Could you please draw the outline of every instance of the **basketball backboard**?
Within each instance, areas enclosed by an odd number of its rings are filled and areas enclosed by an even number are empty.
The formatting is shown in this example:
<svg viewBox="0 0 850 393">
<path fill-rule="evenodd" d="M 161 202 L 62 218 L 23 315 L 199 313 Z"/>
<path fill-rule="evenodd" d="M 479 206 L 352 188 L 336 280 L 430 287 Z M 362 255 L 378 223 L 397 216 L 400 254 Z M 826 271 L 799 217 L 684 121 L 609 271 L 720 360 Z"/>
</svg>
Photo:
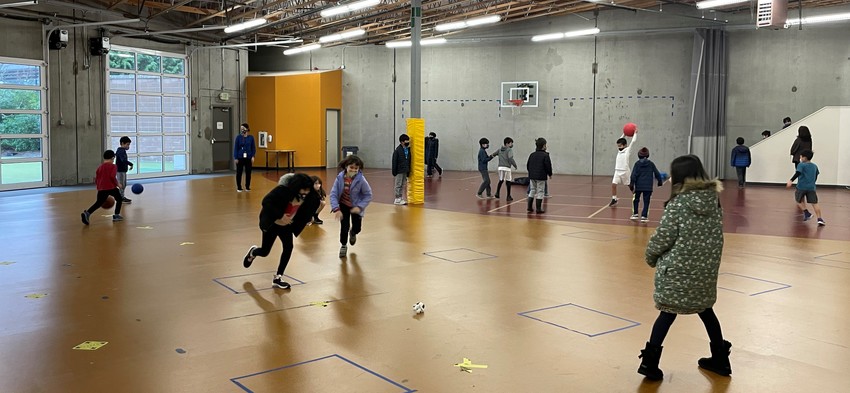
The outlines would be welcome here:
<svg viewBox="0 0 850 393">
<path fill-rule="evenodd" d="M 538 81 L 519 81 L 517 82 L 501 82 L 501 107 L 513 107 L 514 105 L 510 100 L 522 100 L 523 104 L 522 107 L 538 107 L 538 89 L 539 85 Z"/>
</svg>

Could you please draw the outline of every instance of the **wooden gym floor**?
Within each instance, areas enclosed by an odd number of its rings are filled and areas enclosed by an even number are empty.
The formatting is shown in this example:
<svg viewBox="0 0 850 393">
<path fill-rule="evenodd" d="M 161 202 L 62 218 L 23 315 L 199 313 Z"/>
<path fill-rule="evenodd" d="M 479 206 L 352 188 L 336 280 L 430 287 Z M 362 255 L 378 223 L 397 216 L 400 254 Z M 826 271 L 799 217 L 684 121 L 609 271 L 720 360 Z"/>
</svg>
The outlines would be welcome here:
<svg viewBox="0 0 850 393">
<path fill-rule="evenodd" d="M 636 372 L 639 354 L 657 314 L 652 302 L 653 270 L 643 263 L 643 252 L 670 186 L 656 192 L 649 225 L 630 223 L 626 194 L 617 208 L 608 208 L 609 177 L 555 176 L 545 215 L 527 217 L 519 186 L 514 189 L 515 204 L 474 197 L 479 180 L 475 172 L 446 172 L 442 178 L 428 179 L 426 206 L 392 206 L 392 179 L 388 171 L 374 170 L 366 174 L 377 195 L 364 220 L 364 230 L 344 261 L 337 257 L 339 225 L 324 211 L 325 225 L 308 227 L 295 242 L 295 253 L 286 272 L 294 286 L 289 291 L 269 289 L 280 251 L 278 242 L 269 258 L 258 258 L 249 270 L 240 265 L 246 249 L 261 240 L 256 220 L 262 198 L 282 173 L 255 171 L 253 192 L 236 194 L 233 176 L 188 177 L 143 182 L 147 189 L 123 210 L 126 221 L 113 224 L 101 209 L 86 228 L 78 214 L 94 200 L 93 187 L 0 193 L 1 236 L 0 241 L 0 392 L 730 392 L 845 392 L 850 390 L 850 212 L 850 190 L 822 188 L 819 193 L 828 227 L 800 221 L 789 190 L 755 185 L 739 192 L 731 181 L 724 195 L 726 238 L 716 309 L 726 338 L 733 343 L 731 379 L 698 370 L 696 359 L 709 354 L 707 338 L 697 316 L 681 316 L 669 332 L 661 362 L 666 378 L 660 383 L 645 382 Z M 87 340 L 108 342 L 97 350 L 72 349 Z M 466 359 L 489 368 L 473 368 L 469 374 L 454 366 Z M 414 316 L 411 306 L 418 301 L 426 303 L 426 313 Z M 326 177 L 328 190 L 335 172 L 313 171 Z"/>
</svg>

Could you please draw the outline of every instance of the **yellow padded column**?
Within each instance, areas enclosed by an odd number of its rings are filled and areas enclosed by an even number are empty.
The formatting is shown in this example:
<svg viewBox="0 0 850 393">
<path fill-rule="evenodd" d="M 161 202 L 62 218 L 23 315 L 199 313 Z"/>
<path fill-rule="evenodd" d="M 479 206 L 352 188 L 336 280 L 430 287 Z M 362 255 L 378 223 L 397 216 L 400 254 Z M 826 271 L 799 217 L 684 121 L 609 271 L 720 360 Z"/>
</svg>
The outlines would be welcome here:
<svg viewBox="0 0 850 393">
<path fill-rule="evenodd" d="M 424 185 L 425 167 L 424 146 L 425 134 L 424 119 L 418 118 L 407 118 L 407 133 L 411 140 L 410 146 L 411 156 L 411 171 L 408 184 L 408 205 L 419 204 L 424 204 Z"/>
</svg>

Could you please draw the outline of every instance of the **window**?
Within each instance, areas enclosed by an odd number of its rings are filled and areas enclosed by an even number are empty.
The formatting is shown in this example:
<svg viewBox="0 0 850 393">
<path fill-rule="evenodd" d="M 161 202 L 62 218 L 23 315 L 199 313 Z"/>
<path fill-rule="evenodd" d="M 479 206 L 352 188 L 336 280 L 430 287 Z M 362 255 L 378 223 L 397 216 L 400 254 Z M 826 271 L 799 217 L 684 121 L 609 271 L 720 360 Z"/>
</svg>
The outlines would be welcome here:
<svg viewBox="0 0 850 393">
<path fill-rule="evenodd" d="M 112 45 L 106 72 L 108 141 L 111 149 L 118 149 L 121 136 L 129 136 L 132 141 L 128 154 L 129 158 L 135 165 L 129 172 L 129 178 L 138 178 L 189 173 L 188 160 L 189 156 L 188 99 L 188 76 L 186 70 L 186 56 Z"/>
<path fill-rule="evenodd" d="M 0 57 L 0 190 L 6 190 L 47 186 L 47 162 L 48 158 L 47 141 L 46 99 L 44 85 L 44 66 L 37 61 Z"/>
</svg>

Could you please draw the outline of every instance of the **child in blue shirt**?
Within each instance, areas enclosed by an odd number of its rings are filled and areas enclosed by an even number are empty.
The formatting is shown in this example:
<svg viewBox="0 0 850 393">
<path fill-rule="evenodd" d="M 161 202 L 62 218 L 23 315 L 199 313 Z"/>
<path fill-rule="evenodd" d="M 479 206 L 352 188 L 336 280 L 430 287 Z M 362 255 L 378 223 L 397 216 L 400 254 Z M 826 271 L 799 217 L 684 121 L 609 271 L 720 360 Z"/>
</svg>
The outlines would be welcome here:
<svg viewBox="0 0 850 393">
<path fill-rule="evenodd" d="M 479 199 L 491 199 L 491 185 L 488 168 L 488 163 L 496 156 L 495 154 L 491 155 L 486 152 L 486 150 L 489 146 L 489 140 L 486 138 L 481 138 L 479 142 L 480 147 L 477 158 L 478 160 L 478 169 L 483 179 L 483 181 L 476 194 Z M 486 190 L 486 197 L 482 195 Z"/>
<path fill-rule="evenodd" d="M 814 153 L 810 150 L 805 150 L 800 153 L 800 161 L 792 178 L 787 182 L 786 187 L 790 188 L 795 180 L 797 180 L 795 199 L 799 208 L 803 213 L 803 221 L 809 220 L 813 215 L 806 209 L 806 202 L 802 201 L 804 199 L 811 204 L 817 216 L 817 220 L 818 226 L 826 226 L 825 222 L 822 218 L 821 211 L 818 205 L 818 199 L 816 191 L 816 180 L 819 173 L 817 165 L 811 162 Z"/>
<path fill-rule="evenodd" d="M 751 156 L 749 148 L 744 145 L 745 139 L 739 136 L 736 140 L 737 146 L 731 151 L 731 166 L 735 167 L 736 169 L 738 181 L 738 188 L 741 189 L 745 187 L 746 179 L 746 170 L 751 164 Z"/>
</svg>

